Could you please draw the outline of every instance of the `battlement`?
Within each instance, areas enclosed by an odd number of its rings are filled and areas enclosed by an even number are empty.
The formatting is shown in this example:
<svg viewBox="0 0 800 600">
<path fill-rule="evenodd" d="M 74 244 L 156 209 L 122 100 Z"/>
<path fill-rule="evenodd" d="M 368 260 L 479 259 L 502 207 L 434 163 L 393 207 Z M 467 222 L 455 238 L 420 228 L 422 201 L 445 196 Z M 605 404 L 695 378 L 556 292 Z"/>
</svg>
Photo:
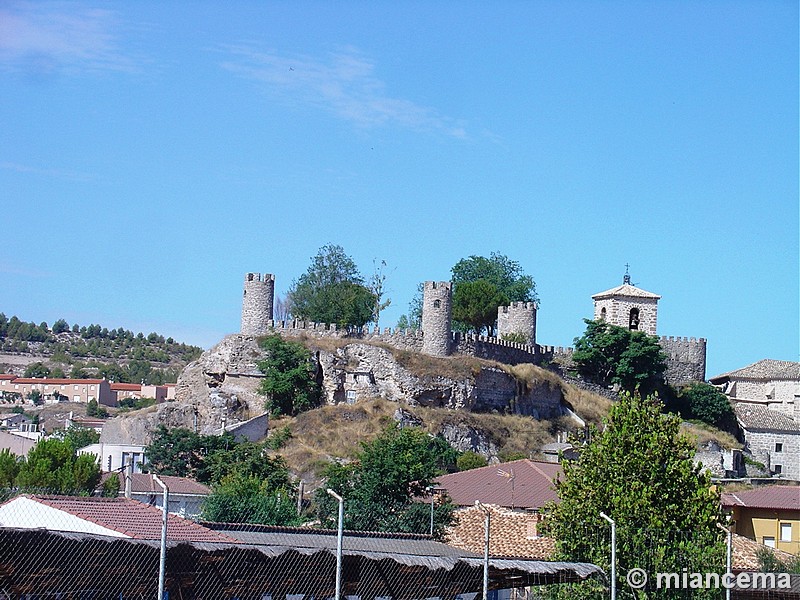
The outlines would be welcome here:
<svg viewBox="0 0 800 600">
<path fill-rule="evenodd" d="M 274 285 L 275 278 L 274 274 L 266 273 L 260 274 L 262 273 L 247 273 L 245 276 L 245 283 L 250 282 L 272 282 Z"/>
<path fill-rule="evenodd" d="M 520 302 L 515 301 L 506 306 L 502 306 L 498 308 L 504 313 L 507 313 L 517 311 L 534 311 L 538 309 L 537 303 L 533 302 Z"/>
<path fill-rule="evenodd" d="M 661 336 L 659 339 L 660 342 L 665 343 L 680 343 L 678 342 L 701 344 L 706 344 L 707 340 L 704 338 L 687 337 Z"/>
</svg>

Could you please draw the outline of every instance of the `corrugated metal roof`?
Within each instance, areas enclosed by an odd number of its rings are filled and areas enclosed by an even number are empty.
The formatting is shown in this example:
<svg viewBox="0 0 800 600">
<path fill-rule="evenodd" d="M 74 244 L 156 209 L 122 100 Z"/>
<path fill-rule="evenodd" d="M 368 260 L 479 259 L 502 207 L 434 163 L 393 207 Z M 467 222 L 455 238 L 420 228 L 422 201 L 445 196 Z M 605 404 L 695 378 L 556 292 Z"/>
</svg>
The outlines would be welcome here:
<svg viewBox="0 0 800 600">
<path fill-rule="evenodd" d="M 726 507 L 736 507 L 761 508 L 777 510 L 789 510 L 800 511 L 800 486 L 776 485 L 768 485 L 754 489 L 722 494 L 722 504 Z"/>
</svg>

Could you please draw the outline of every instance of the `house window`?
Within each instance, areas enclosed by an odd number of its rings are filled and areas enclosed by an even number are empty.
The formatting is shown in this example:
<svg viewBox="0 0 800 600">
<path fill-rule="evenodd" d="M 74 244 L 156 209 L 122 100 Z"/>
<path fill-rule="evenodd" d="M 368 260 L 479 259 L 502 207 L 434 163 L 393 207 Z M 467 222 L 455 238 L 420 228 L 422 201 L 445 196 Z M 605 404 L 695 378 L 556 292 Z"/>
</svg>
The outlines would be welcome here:
<svg viewBox="0 0 800 600">
<path fill-rule="evenodd" d="M 778 453 L 782 452 L 782 443 L 776 443 L 775 446 L 775 452 Z"/>
<path fill-rule="evenodd" d="M 440 308 L 441 304 L 440 300 L 434 300 L 433 307 L 437 309 Z"/>
<path fill-rule="evenodd" d="M 74 386 L 74 390 L 76 391 L 80 388 L 79 387 L 76 383 Z"/>
<path fill-rule="evenodd" d="M 766 536 L 762 538 L 762 543 L 766 546 L 771 548 L 775 548 L 775 538 L 772 536 Z"/>
<path fill-rule="evenodd" d="M 356 392 L 353 390 L 350 390 L 346 391 L 346 403 L 349 404 L 355 404 L 356 400 Z"/>
<path fill-rule="evenodd" d="M 792 523 L 780 523 L 780 542 L 792 542 Z"/>
<path fill-rule="evenodd" d="M 779 474 L 782 473 L 782 465 L 778 464 L 775 464 L 773 467 L 773 471 L 775 474 Z"/>
</svg>

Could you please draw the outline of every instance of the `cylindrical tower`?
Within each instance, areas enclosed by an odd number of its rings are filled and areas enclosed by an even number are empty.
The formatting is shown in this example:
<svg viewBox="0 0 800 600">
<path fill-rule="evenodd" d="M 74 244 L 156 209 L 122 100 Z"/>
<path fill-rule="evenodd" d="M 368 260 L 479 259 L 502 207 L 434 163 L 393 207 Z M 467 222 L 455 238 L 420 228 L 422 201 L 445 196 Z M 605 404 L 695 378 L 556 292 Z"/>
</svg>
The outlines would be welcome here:
<svg viewBox="0 0 800 600">
<path fill-rule="evenodd" d="M 245 277 L 241 324 L 241 334 L 257 336 L 267 334 L 269 330 L 269 322 L 273 317 L 274 287 L 274 274 L 247 273 Z"/>
<path fill-rule="evenodd" d="M 434 356 L 448 356 L 451 352 L 451 340 L 452 286 L 451 282 L 442 282 L 426 281 L 424 284 L 422 314 L 422 323 L 423 341 L 422 352 Z"/>
<path fill-rule="evenodd" d="M 499 338 L 510 335 L 529 345 L 534 345 L 536 342 L 536 318 L 537 308 L 535 302 L 513 302 L 508 306 L 499 306 L 498 310 L 497 333 Z"/>
</svg>

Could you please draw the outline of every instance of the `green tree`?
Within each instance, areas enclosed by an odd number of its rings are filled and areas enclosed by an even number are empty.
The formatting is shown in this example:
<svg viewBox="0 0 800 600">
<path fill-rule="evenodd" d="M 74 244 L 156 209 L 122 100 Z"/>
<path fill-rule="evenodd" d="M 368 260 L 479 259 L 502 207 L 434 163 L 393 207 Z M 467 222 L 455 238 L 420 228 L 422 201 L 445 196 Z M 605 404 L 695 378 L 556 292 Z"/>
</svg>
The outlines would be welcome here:
<svg viewBox="0 0 800 600">
<path fill-rule="evenodd" d="M 318 406 L 321 400 L 320 390 L 315 377 L 316 369 L 310 352 L 300 343 L 283 340 L 279 335 L 270 335 L 260 339 L 260 346 L 267 352 L 267 358 L 259 362 L 258 367 L 264 375 L 258 390 L 267 397 L 265 404 L 266 408 L 273 416 L 284 415 L 294 415 Z"/>
<path fill-rule="evenodd" d="M 93 429 L 77 426 L 73 426 L 68 429 L 64 430 L 62 434 L 62 439 L 71 445 L 74 451 L 99 442 L 100 434 Z"/>
<path fill-rule="evenodd" d="M 153 433 L 150 443 L 144 448 L 148 463 L 145 467 L 151 472 L 161 475 L 172 475 L 192 478 L 203 483 L 210 483 L 213 477 L 213 469 L 209 457 L 216 452 L 226 450 L 236 444 L 233 436 L 227 433 L 219 436 L 213 435 L 202 435 L 185 428 L 177 428 L 169 429 L 162 425 Z"/>
<path fill-rule="evenodd" d="M 573 359 L 581 375 L 589 380 L 602 385 L 617 384 L 624 390 L 633 393 L 638 389 L 642 395 L 648 395 L 660 389 L 663 385 L 666 368 L 666 357 L 657 338 L 640 331 L 633 331 L 599 320 L 595 321 L 585 320 L 587 327 L 584 335 L 574 341 Z"/>
<path fill-rule="evenodd" d="M 55 321 L 52 327 L 52 333 L 57 334 L 69 331 L 69 326 L 67 322 L 63 319 L 59 319 Z"/>
<path fill-rule="evenodd" d="M 488 462 L 484 456 L 472 451 L 466 451 L 461 454 L 456 461 L 456 465 L 459 471 L 464 471 L 487 466 Z"/>
<path fill-rule="evenodd" d="M 0 450 L 0 488 L 9 488 L 13 487 L 21 465 L 20 459 L 8 449 L 6 448 Z"/>
<path fill-rule="evenodd" d="M 486 280 L 481 280 L 462 282 L 455 289 L 453 296 L 452 318 L 460 323 L 463 329 L 470 330 L 479 335 L 485 330 L 489 336 L 493 335 L 499 306 L 508 304 L 509 300 L 507 296 L 499 290 L 496 285 Z"/>
<path fill-rule="evenodd" d="M 319 250 L 308 269 L 292 286 L 288 294 L 288 303 L 291 314 L 298 318 L 321 323 L 334 323 L 341 326 L 362 326 L 372 320 L 375 307 L 379 302 L 378 298 L 364 283 L 353 260 L 346 255 L 342 247 L 337 245 L 326 245 Z"/>
<path fill-rule="evenodd" d="M 267 481 L 238 472 L 228 476 L 212 489 L 211 495 L 205 500 L 202 510 L 202 518 L 209 521 L 236 523 L 247 523 L 277 525 L 300 525 L 300 520 L 297 512 L 294 494 L 286 488 L 275 488 Z"/>
<path fill-rule="evenodd" d="M 394 425 L 373 441 L 362 445 L 357 461 L 346 465 L 332 464 L 326 469 L 327 485 L 345 499 L 345 528 L 365 530 L 426 533 L 429 529 L 429 504 L 414 501 L 429 494 L 427 488 L 437 476 L 453 465 L 457 454 L 442 437 L 433 437 L 418 428 L 399 428 Z M 336 523 L 338 505 L 321 487 L 314 496 L 322 526 L 334 527 Z M 435 534 L 440 535 L 452 518 L 453 505 L 443 502 L 435 511 Z"/>
<path fill-rule="evenodd" d="M 28 365 L 24 372 L 23 377 L 30 378 L 49 378 L 51 375 L 51 370 L 45 365 L 41 362 L 36 362 Z"/>
<path fill-rule="evenodd" d="M 679 392 L 678 401 L 686 417 L 697 419 L 718 427 L 726 424 L 733 416 L 733 411 L 727 397 L 714 386 L 706 383 L 698 382 L 683 387 Z"/>
<path fill-rule="evenodd" d="M 91 417 L 100 418 L 107 418 L 109 415 L 107 409 L 104 407 L 100 406 L 96 399 L 90 399 L 87 403 L 86 408 L 86 412 L 87 416 Z"/>
<path fill-rule="evenodd" d="M 113 498 L 118 497 L 121 487 L 120 477 L 118 473 L 111 473 L 103 482 L 101 493 L 101 497 L 108 497 Z"/>
<path fill-rule="evenodd" d="M 534 302 L 538 301 L 535 284 L 532 277 L 524 273 L 519 263 L 498 252 L 492 252 L 488 258 L 474 255 L 460 260 L 452 267 L 453 297 L 453 325 L 455 329 L 463 331 L 476 330 L 478 326 L 486 328 L 489 334 L 493 333 L 498 307 L 513 301 Z M 480 287 L 491 299 L 484 299 L 482 303 L 478 296 L 479 290 L 475 286 L 460 293 L 458 289 L 466 284 L 475 284 L 480 281 L 486 282 Z M 460 308 L 457 312 L 457 303 L 465 307 L 470 305 L 472 309 L 464 313 Z M 463 318 L 472 314 L 472 320 Z"/>
<path fill-rule="evenodd" d="M 91 454 L 77 455 L 71 443 L 63 440 L 53 439 L 44 439 L 29 451 L 25 461 L 21 465 L 16 480 L 16 485 L 25 489 L 54 493 L 74 495 L 90 494 L 99 484 L 101 475 L 96 456 Z"/>
<path fill-rule="evenodd" d="M 550 507 L 550 516 L 546 522 L 546 532 L 556 539 L 558 559 L 593 562 L 608 570 L 610 563 L 610 541 L 607 524 L 600 514 L 604 513 L 616 521 L 618 572 L 622 579 L 629 569 L 638 567 L 650 572 L 718 572 L 724 563 L 724 545 L 717 524 L 722 522 L 719 493 L 711 487 L 710 477 L 693 460 L 695 450 L 692 442 L 680 432 L 680 420 L 676 415 L 662 414 L 662 407 L 657 398 L 642 398 L 638 395 L 624 394 L 610 410 L 603 431 L 594 433 L 591 443 L 583 447 L 578 460 L 563 463 L 563 475 L 555 484 L 560 502 Z"/>
<path fill-rule="evenodd" d="M 32 389 L 27 395 L 27 399 L 37 406 L 44 404 L 44 399 L 41 392 L 37 389 Z"/>
</svg>

